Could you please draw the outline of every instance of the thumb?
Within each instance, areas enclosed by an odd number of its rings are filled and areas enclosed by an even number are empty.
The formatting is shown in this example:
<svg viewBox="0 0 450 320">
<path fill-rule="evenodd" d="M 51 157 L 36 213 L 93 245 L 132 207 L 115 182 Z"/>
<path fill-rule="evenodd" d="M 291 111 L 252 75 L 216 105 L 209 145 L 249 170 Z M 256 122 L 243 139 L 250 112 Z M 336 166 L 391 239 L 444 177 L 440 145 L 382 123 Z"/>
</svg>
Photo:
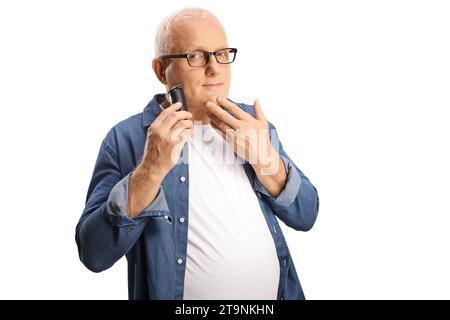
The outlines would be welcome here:
<svg viewBox="0 0 450 320">
<path fill-rule="evenodd" d="M 265 116 L 263 112 L 258 99 L 256 99 L 254 103 L 254 108 L 256 119 L 261 120 L 266 120 Z"/>
</svg>

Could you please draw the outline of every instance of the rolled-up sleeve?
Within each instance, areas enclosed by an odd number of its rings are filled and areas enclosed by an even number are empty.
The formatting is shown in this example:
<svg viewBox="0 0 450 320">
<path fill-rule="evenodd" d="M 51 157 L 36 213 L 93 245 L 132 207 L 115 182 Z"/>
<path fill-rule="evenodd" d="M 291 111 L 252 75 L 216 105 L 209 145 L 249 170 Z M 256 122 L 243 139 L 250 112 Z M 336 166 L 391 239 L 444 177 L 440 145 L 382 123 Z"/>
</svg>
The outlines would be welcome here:
<svg viewBox="0 0 450 320">
<path fill-rule="evenodd" d="M 138 224 L 140 220 L 146 217 L 160 216 L 168 213 L 169 211 L 162 186 L 159 187 L 156 197 L 137 217 L 133 218 L 129 217 L 125 210 L 126 210 L 128 198 L 128 189 L 132 173 L 130 173 L 117 183 L 110 192 L 107 202 L 107 211 L 111 224 L 118 227 Z"/>
<path fill-rule="evenodd" d="M 76 227 L 76 233 L 75 237 L 80 259 L 87 268 L 95 272 L 99 272 L 109 268 L 132 248 L 138 239 L 145 227 L 149 217 L 159 216 L 168 214 L 168 208 L 162 187 L 161 185 L 154 201 L 134 219 L 130 218 L 126 212 L 128 193 L 128 188 L 131 172 L 123 177 L 120 168 L 117 155 L 113 143 L 115 139 L 110 132 L 101 145 L 88 191 L 85 208 Z"/>
</svg>

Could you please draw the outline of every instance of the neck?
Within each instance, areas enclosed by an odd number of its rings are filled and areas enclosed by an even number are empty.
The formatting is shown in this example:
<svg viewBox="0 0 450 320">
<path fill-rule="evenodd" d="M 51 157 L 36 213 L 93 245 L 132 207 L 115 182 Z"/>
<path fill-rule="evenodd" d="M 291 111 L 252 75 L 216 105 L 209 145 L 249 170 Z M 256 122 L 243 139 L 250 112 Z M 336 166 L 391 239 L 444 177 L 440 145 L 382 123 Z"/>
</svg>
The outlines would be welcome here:
<svg viewBox="0 0 450 320">
<path fill-rule="evenodd" d="M 191 107 L 190 109 L 189 107 L 189 112 L 191 112 L 193 116 L 192 119 L 195 123 L 195 121 L 199 122 L 201 121 L 203 125 L 209 124 L 210 122 L 210 118 L 206 115 L 205 110 L 205 108 L 200 108 L 202 107 L 197 108 Z"/>
</svg>

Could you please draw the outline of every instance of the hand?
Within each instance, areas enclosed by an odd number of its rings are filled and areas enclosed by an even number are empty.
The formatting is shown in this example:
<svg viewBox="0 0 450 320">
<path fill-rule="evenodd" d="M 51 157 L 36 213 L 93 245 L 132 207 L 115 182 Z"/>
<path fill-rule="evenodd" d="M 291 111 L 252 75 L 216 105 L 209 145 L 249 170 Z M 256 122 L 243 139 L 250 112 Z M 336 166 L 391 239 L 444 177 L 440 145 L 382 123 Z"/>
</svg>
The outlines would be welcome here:
<svg viewBox="0 0 450 320">
<path fill-rule="evenodd" d="M 271 167 L 276 164 L 278 169 L 279 157 L 277 152 L 271 144 L 268 126 L 268 122 L 264 115 L 258 100 L 254 101 L 255 118 L 225 98 L 221 97 L 217 97 L 216 101 L 207 101 L 207 114 L 211 121 L 211 126 L 217 130 L 222 136 L 226 140 L 230 143 L 235 153 L 253 166 L 257 172 L 264 168 Z M 223 107 L 231 113 L 231 114 L 219 107 Z"/>
<path fill-rule="evenodd" d="M 143 157 L 140 165 L 146 168 L 152 167 L 154 172 L 159 172 L 165 176 L 175 165 L 178 161 L 183 147 L 187 140 L 194 135 L 192 116 L 191 112 L 183 111 L 176 111 L 181 108 L 181 103 L 179 101 L 163 110 L 159 116 L 153 121 L 148 130 Z"/>
<path fill-rule="evenodd" d="M 128 191 L 128 199 L 126 211 L 131 218 L 135 218 L 143 210 L 154 200 L 161 184 L 164 178 L 170 170 L 178 161 L 183 147 L 188 138 L 193 135 L 193 129 L 192 114 L 186 111 L 175 111 L 181 108 L 181 103 L 176 103 L 164 109 L 149 127 L 142 160 L 132 173 Z"/>
</svg>

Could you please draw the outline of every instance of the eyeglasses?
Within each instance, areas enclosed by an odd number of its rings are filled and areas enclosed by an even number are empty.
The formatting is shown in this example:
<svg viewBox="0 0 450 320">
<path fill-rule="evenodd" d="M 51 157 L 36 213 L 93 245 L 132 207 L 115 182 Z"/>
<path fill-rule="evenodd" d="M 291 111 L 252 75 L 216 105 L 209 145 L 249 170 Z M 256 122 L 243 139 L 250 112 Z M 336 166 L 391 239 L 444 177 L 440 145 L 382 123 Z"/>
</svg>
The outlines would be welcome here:
<svg viewBox="0 0 450 320">
<path fill-rule="evenodd" d="M 206 65 L 209 61 L 210 56 L 213 54 L 218 64 L 228 64 L 233 63 L 236 57 L 237 49 L 235 48 L 224 48 L 214 52 L 210 52 L 202 50 L 198 50 L 184 54 L 168 55 L 163 55 L 158 58 L 164 59 L 171 58 L 186 58 L 188 63 L 192 67 L 201 67 Z"/>
</svg>

